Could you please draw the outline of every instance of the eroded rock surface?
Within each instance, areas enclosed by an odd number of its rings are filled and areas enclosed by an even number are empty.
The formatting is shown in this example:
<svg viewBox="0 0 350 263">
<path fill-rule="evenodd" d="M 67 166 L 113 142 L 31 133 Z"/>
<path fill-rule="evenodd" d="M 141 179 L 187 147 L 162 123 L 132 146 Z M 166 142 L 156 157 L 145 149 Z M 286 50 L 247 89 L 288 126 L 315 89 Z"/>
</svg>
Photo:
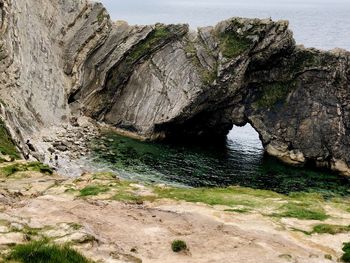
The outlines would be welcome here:
<svg viewBox="0 0 350 263">
<path fill-rule="evenodd" d="M 4 174 L 4 167 L 12 164 L 0 164 L 0 261 L 6 258 L 13 245 L 48 238 L 55 243 L 68 244 L 96 262 L 206 262 L 306 262 L 338 262 L 342 254 L 341 248 L 343 242 L 348 242 L 350 217 L 349 208 L 349 199 L 345 197 L 325 200 L 312 194 L 293 198 L 266 191 L 238 188 L 232 188 L 232 192 L 217 192 L 217 200 L 235 200 L 231 205 L 210 205 L 181 201 L 182 198 L 164 199 L 159 189 L 167 191 L 167 186 L 146 186 L 121 180 L 114 174 L 105 173 L 85 174 L 78 178 L 71 179 L 54 174 L 50 175 L 32 171 L 21 171 L 11 174 Z M 273 215 L 283 212 L 287 204 L 310 209 L 320 206 L 327 215 L 327 220 L 303 220 L 295 218 Z M 312 232 L 313 227 L 322 224 L 345 228 L 333 234 Z M 174 253 L 171 249 L 171 242 L 178 239 L 184 240 L 190 249 L 185 253 Z M 225 198 L 221 199 L 223 193 Z"/>
<path fill-rule="evenodd" d="M 286 21 L 235 18 L 224 21 L 213 27 L 200 28 L 196 31 L 190 31 L 187 25 L 171 25 L 131 26 L 124 22 L 112 22 L 103 6 L 86 0 L 74 1 L 58 1 L 0 0 L 1 20 L 0 79 L 1 115 L 23 152 L 28 151 L 24 141 L 43 128 L 68 122 L 71 117 L 83 115 L 147 139 L 155 139 L 177 137 L 225 136 L 233 125 L 243 125 L 249 122 L 257 130 L 268 153 L 290 163 L 296 164 L 310 162 L 339 171 L 346 175 L 350 175 L 349 107 L 350 53 L 344 50 L 322 51 L 297 46 Z"/>
</svg>

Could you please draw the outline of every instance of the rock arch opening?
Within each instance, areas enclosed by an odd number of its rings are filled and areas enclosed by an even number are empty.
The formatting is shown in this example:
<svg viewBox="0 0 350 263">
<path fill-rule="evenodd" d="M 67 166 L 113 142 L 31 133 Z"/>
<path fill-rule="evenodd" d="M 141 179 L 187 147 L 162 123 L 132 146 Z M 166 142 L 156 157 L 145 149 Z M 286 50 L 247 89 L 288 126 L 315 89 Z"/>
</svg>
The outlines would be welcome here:
<svg viewBox="0 0 350 263">
<path fill-rule="evenodd" d="M 234 125 L 230 131 L 227 136 L 227 143 L 229 147 L 236 148 L 241 151 L 243 152 L 241 153 L 248 154 L 258 156 L 262 156 L 264 152 L 264 148 L 258 133 L 251 125 L 252 124 L 247 123 L 246 125 L 242 126 L 236 126 Z"/>
</svg>

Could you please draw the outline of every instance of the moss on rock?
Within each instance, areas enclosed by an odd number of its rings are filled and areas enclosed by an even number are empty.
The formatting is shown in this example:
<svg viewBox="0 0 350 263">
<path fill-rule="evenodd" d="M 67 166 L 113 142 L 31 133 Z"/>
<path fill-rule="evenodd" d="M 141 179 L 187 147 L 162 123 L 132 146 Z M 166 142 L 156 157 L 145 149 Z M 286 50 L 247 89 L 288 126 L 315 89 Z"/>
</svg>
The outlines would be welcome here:
<svg viewBox="0 0 350 263">
<path fill-rule="evenodd" d="M 253 106 L 259 108 L 267 108 L 275 106 L 278 102 L 284 102 L 288 96 L 289 93 L 293 90 L 294 90 L 296 84 L 294 82 L 290 81 L 288 82 L 280 82 L 270 83 L 265 85 L 261 88 L 260 89 L 261 94 L 255 102 L 254 102 Z"/>
<path fill-rule="evenodd" d="M 249 48 L 251 44 L 250 40 L 244 37 L 237 34 L 236 32 L 232 31 L 226 31 L 224 32 L 219 34 L 219 43 L 220 49 L 224 57 L 229 58 L 233 58 L 239 55 Z"/>
<path fill-rule="evenodd" d="M 164 41 L 165 41 L 172 35 L 170 29 L 166 26 L 161 24 L 157 24 L 154 29 L 147 37 L 147 38 L 142 41 L 132 49 L 126 59 L 129 63 L 132 63 L 144 56 L 151 53 L 151 52 L 157 45 L 158 44 Z"/>
<path fill-rule="evenodd" d="M 6 128 L 4 122 L 0 120 L 0 152 L 2 155 L 6 155 L 9 156 L 14 159 L 19 159 L 20 157 L 20 155 L 17 150 L 15 145 Z M 0 161 L 1 163 L 1 159 Z"/>
</svg>

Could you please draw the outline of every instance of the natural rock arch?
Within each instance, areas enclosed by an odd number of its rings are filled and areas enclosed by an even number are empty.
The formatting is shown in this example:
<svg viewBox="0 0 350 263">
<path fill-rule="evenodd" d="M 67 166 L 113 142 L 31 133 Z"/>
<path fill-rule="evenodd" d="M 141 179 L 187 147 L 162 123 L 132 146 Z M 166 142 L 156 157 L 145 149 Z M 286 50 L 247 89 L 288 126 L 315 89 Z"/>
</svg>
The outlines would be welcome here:
<svg viewBox="0 0 350 263">
<path fill-rule="evenodd" d="M 268 153 L 290 163 L 296 164 L 311 161 L 317 165 L 331 167 L 348 174 L 347 163 L 350 159 L 348 130 L 349 122 L 348 106 L 349 82 L 349 53 L 339 50 L 325 52 L 296 46 L 287 22 L 266 20 L 234 18 L 220 23 L 214 27 L 201 28 L 196 32 L 189 32 L 187 25 L 156 25 L 150 28 L 138 28 L 136 34 L 144 33 L 143 39 L 129 46 L 126 52 L 107 69 L 105 64 L 99 63 L 104 71 L 105 78 L 97 66 L 95 78 L 91 78 L 92 82 L 103 86 L 95 94 L 96 88 L 86 90 L 92 85 L 80 85 L 74 99 L 86 108 L 86 114 L 122 129 L 150 139 L 185 136 L 209 136 L 214 137 L 226 135 L 233 125 L 242 125 L 249 123 L 257 130 Z M 101 58 L 100 49 L 87 58 L 80 74 L 86 74 L 83 68 L 91 68 L 91 62 Z M 119 46 L 111 46 L 109 50 L 118 50 Z M 118 26 L 128 28 L 124 23 Z M 134 28 L 125 30 L 131 32 Z"/>
<path fill-rule="evenodd" d="M 157 139 L 175 136 L 225 136 L 233 124 L 242 125 L 249 122 L 258 132 L 267 152 L 288 162 L 297 163 L 311 161 L 318 165 L 330 167 L 350 176 L 350 119 L 349 115 L 350 73 L 349 52 L 341 50 L 323 51 L 296 46 L 294 39 L 286 21 L 235 18 L 224 21 L 213 27 L 200 28 L 196 31 L 190 31 L 187 25 L 173 25 L 131 26 L 124 22 L 112 22 L 103 6 L 86 0 L 74 1 L 34 1 L 38 8 L 28 8 L 33 5 L 32 0 L 0 0 L 1 20 L 0 30 L 3 47 L 0 51 L 1 83 L 0 93 L 4 110 L 0 112 L 15 140 L 20 140 L 47 126 L 60 124 L 67 121 L 70 116 L 82 114 L 147 139 Z M 40 35 L 34 34 L 33 27 Z M 51 17 L 56 17 L 56 22 L 52 21 Z"/>
</svg>

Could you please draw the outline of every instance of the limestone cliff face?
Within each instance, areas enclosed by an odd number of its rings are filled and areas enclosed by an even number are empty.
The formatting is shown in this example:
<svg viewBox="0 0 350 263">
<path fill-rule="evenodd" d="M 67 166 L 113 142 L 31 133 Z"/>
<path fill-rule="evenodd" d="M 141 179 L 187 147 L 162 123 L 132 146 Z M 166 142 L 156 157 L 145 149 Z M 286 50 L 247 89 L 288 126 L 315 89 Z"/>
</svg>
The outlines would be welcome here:
<svg viewBox="0 0 350 263">
<path fill-rule="evenodd" d="M 173 25 L 131 26 L 124 22 L 112 22 L 101 4 L 86 1 L 52 0 L 1 0 L 1 51 L 0 94 L 2 101 L 2 115 L 18 138 L 43 127 L 64 122 L 72 115 L 85 115 L 145 138 L 153 139 L 179 137 L 223 136 L 235 125 L 252 124 L 258 132 L 268 153 L 290 163 L 303 163 L 308 161 L 340 171 L 350 176 L 350 115 L 349 103 L 350 85 L 350 53 L 342 50 L 322 51 L 297 46 L 286 21 L 275 22 L 267 20 L 235 18 L 224 21 L 213 27 L 200 28 L 196 31 L 190 31 L 187 25 Z"/>
<path fill-rule="evenodd" d="M 90 6 L 84 1 L 62 1 L 56 0 L 52 1 L 42 0 L 0 0 L 1 19 L 0 28 L 0 81 L 1 115 L 6 122 L 13 135 L 23 148 L 23 140 L 44 126 L 59 124 L 69 116 L 70 112 L 67 102 L 67 93 L 70 89 L 71 77 L 65 74 L 64 70 L 63 47 L 63 36 L 65 32 L 78 16 L 82 12 Z"/>
</svg>

